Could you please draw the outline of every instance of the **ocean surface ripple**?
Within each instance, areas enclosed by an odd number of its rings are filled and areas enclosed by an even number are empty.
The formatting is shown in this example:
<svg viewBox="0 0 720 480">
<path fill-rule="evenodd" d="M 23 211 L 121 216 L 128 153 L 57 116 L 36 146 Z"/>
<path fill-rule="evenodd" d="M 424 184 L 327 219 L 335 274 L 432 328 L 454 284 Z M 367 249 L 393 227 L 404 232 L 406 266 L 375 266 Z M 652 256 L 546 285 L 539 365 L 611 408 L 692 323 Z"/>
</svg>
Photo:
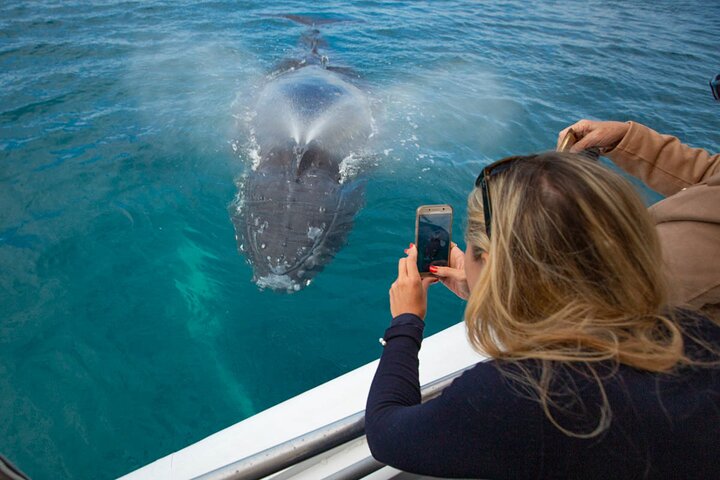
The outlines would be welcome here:
<svg viewBox="0 0 720 480">
<path fill-rule="evenodd" d="M 456 209 L 455 232 L 463 230 L 466 195 L 482 165 L 503 156 L 553 148 L 558 130 L 580 118 L 636 120 L 697 146 L 720 152 L 720 108 L 708 90 L 708 80 L 720 70 L 720 3 L 703 1 L 574 1 L 434 2 L 388 1 L 267 2 L 255 1 L 4 2 L 0 3 L 0 450 L 35 479 L 114 478 L 380 356 L 377 339 L 389 321 L 387 290 L 393 279 L 396 261 L 413 235 L 415 209 L 419 204 L 451 203 Z M 375 122 L 372 161 L 356 166 L 367 179 L 366 204 L 357 216 L 348 243 L 307 289 L 290 296 L 260 290 L 250 282 L 251 269 L 237 250 L 228 208 L 236 193 L 235 182 L 252 163 L 247 110 L 269 72 L 283 59 L 301 55 L 304 27 L 280 17 L 286 13 L 345 20 L 320 27 L 330 64 L 354 69 L 371 100 Z M 462 319 L 463 304 L 441 288 L 433 289 L 427 333 L 436 332 Z M 649 204 L 660 197 L 640 187 Z"/>
</svg>

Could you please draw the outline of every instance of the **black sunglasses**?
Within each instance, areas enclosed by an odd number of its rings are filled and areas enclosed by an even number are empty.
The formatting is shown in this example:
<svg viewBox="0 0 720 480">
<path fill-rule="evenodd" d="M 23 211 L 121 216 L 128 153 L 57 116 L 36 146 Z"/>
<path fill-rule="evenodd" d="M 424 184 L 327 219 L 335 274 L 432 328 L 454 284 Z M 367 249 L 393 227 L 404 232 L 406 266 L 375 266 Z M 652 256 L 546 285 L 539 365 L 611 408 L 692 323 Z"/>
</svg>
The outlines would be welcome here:
<svg viewBox="0 0 720 480">
<path fill-rule="evenodd" d="M 508 157 L 497 161 L 485 167 L 478 176 L 475 182 L 475 187 L 481 187 L 482 195 L 486 235 L 490 238 L 491 228 L 492 210 L 488 185 L 488 180 L 492 175 L 496 175 L 507 170 L 520 160 L 534 158 L 535 154 L 530 156 L 518 156 Z"/>
</svg>

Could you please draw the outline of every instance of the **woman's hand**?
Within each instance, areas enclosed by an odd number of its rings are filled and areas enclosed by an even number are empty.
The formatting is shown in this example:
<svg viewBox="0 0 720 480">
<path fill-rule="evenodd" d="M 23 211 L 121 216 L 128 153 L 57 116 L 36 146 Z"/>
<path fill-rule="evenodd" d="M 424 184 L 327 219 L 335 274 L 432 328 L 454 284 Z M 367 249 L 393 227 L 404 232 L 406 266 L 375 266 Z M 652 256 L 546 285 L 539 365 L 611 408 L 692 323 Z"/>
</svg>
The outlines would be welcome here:
<svg viewBox="0 0 720 480">
<path fill-rule="evenodd" d="M 572 128 L 579 140 L 571 147 L 570 152 L 577 153 L 593 147 L 599 148 L 603 152 L 614 149 L 620 142 L 627 132 L 630 126 L 628 123 L 613 121 L 593 121 L 583 119 L 561 131 L 558 136 L 557 148 L 560 148 L 561 143 L 569 129 Z"/>
<path fill-rule="evenodd" d="M 389 293 L 391 314 L 393 318 L 405 313 L 413 314 L 424 320 L 427 308 L 427 289 L 430 284 L 437 282 L 437 279 L 432 277 L 421 278 L 417 266 L 417 250 L 412 243 L 406 252 L 408 256 L 399 260 L 398 265 L 398 276 L 395 282 L 391 286 Z"/>
<path fill-rule="evenodd" d="M 462 299 L 467 300 L 469 296 L 469 290 L 464 267 L 464 253 L 455 243 L 451 243 L 450 267 L 441 267 L 431 266 L 430 270 L 445 286 Z"/>
</svg>

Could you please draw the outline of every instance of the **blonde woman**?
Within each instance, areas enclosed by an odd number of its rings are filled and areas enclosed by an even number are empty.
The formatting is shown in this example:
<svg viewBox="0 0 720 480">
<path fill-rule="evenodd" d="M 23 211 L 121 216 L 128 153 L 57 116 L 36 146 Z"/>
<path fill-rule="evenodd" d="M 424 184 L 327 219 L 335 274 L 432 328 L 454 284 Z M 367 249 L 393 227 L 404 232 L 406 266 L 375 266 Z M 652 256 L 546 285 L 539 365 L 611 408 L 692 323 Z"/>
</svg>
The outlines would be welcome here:
<svg viewBox="0 0 720 480">
<path fill-rule="evenodd" d="M 471 344 L 492 359 L 467 371 L 435 399 L 420 405 L 417 355 L 422 341 L 428 280 L 421 280 L 415 265 L 417 251 L 412 245 L 398 265 L 399 276 L 390 289 L 392 323 L 385 334 L 386 345 L 367 400 L 366 431 L 371 451 L 378 460 L 406 471 L 435 476 L 470 478 L 718 478 L 720 470 L 720 328 L 703 317 L 669 308 L 657 234 L 642 202 L 625 179 L 580 155 L 552 153 L 506 158 L 483 169 L 468 200 L 467 253 L 453 247 L 451 267 L 437 268 L 435 274 L 454 292 L 468 299 L 465 318 Z"/>
</svg>

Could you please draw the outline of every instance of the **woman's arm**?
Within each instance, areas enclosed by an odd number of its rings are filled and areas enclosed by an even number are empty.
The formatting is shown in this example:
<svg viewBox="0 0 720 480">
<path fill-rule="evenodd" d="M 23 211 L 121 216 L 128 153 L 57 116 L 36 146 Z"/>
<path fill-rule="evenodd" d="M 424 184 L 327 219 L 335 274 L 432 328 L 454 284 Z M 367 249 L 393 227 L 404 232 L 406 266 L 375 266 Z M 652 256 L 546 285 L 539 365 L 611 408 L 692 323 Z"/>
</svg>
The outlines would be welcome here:
<svg viewBox="0 0 720 480">
<path fill-rule="evenodd" d="M 421 397 L 418 373 L 418 353 L 420 349 L 424 327 L 424 322 L 417 316 L 413 314 L 402 314 L 394 319 L 383 337 L 386 343 L 385 348 L 371 386 L 366 408 L 366 417 L 376 418 L 389 408 L 396 406 L 409 406 L 420 404 Z"/>
<path fill-rule="evenodd" d="M 366 406 L 365 428 L 369 447 L 373 455 L 377 460 L 405 471 L 438 476 L 447 476 L 457 472 L 451 458 L 446 458 L 444 453 L 453 451 L 453 442 L 464 433 L 459 428 L 453 436 L 448 430 L 454 420 L 447 415 L 452 411 L 441 408 L 435 408 L 431 402 L 422 405 L 418 373 L 418 353 L 422 339 L 423 322 L 415 315 L 400 315 L 394 319 L 384 336 L 386 343 L 379 365 L 372 383 Z"/>
<path fill-rule="evenodd" d="M 425 475 L 466 478 L 508 478 L 532 475 L 541 461 L 541 450 L 535 442 L 527 441 L 542 432 L 540 426 L 544 417 L 537 404 L 512 393 L 496 366 L 491 363 L 482 363 L 467 371 L 446 388 L 439 397 L 422 404 L 418 373 L 418 353 L 422 339 L 423 322 L 415 315 L 401 315 L 393 320 L 385 335 L 386 345 L 370 389 L 366 407 L 365 429 L 369 446 L 374 457 L 381 462 L 402 470 Z"/>
<path fill-rule="evenodd" d="M 416 266 L 417 249 L 411 244 L 406 257 L 398 261 L 398 277 L 390 289 L 390 309 L 394 318 L 384 337 L 385 348 L 372 383 L 366 406 L 365 426 L 368 443 L 374 458 L 400 469 L 421 474 L 448 477 L 522 477 L 529 465 L 537 465 L 537 452 L 535 446 L 528 452 L 528 442 L 520 433 L 539 432 L 538 428 L 528 428 L 528 417 L 521 412 L 534 411 L 533 419 L 543 419 L 537 404 L 524 408 L 517 406 L 524 401 L 510 392 L 494 364 L 479 364 L 462 375 L 443 391 L 441 396 L 422 404 L 418 371 L 418 353 L 422 342 L 426 307 L 426 289 L 435 278 L 421 279 Z M 497 452 L 503 452 L 502 458 L 498 458 Z"/>
<path fill-rule="evenodd" d="M 618 145 L 606 154 L 615 163 L 630 174 L 639 178 L 652 189 L 666 196 L 676 193 L 682 189 L 704 181 L 710 177 L 720 173 L 720 154 L 712 155 L 703 149 L 690 147 L 673 136 L 660 134 L 645 126 L 634 122 L 630 122 L 630 128 Z"/>
<path fill-rule="evenodd" d="M 595 147 L 599 149 L 622 169 L 641 180 L 652 189 L 666 196 L 676 193 L 682 189 L 704 181 L 715 175 L 720 173 L 720 154 L 711 155 L 705 150 L 691 147 L 682 143 L 675 137 L 668 135 L 662 135 L 647 127 L 635 122 L 626 122 L 581 120 L 561 131 L 558 137 L 558 146 L 570 127 L 580 138 L 570 151 L 576 152 Z"/>
</svg>

